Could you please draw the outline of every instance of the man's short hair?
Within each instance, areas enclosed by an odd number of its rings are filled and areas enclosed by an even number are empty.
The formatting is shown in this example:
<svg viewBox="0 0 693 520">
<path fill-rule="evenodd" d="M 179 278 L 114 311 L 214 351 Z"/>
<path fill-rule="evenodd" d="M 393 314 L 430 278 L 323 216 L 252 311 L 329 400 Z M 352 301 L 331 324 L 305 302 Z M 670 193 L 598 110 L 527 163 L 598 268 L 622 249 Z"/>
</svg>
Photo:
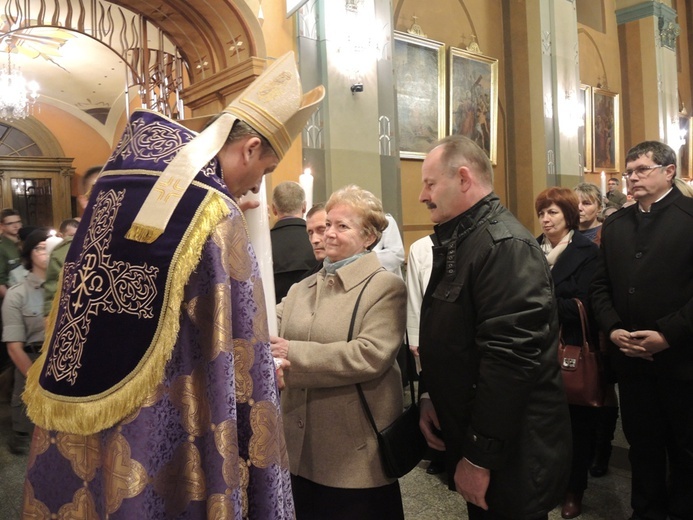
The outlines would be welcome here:
<svg viewBox="0 0 693 520">
<path fill-rule="evenodd" d="M 13 216 L 20 216 L 20 213 L 16 210 L 12 208 L 6 208 L 1 211 L 0 212 L 0 224 L 4 224 L 4 220 L 8 217 Z"/>
<path fill-rule="evenodd" d="M 315 204 L 310 208 L 306 214 L 306 219 L 310 218 L 311 217 L 315 214 L 321 211 L 325 211 L 325 204 L 324 202 L 320 202 Z"/>
<path fill-rule="evenodd" d="M 95 181 L 90 180 L 99 174 L 104 166 L 92 166 L 85 171 L 81 177 L 80 182 L 80 190 L 82 195 L 86 195 Z"/>
<path fill-rule="evenodd" d="M 62 221 L 59 227 L 60 234 L 64 234 L 68 227 L 72 227 L 77 228 L 79 227 L 79 221 L 73 218 L 69 218 Z"/>
<path fill-rule="evenodd" d="M 258 137 L 261 141 L 261 157 L 265 157 L 268 155 L 272 154 L 278 157 L 275 151 L 268 140 L 260 133 L 244 121 L 240 120 L 236 120 L 231 130 L 227 139 L 229 141 L 235 141 L 247 137 Z M 216 118 L 213 118 L 207 125 L 211 124 Z"/>
<path fill-rule="evenodd" d="M 643 155 L 652 154 L 651 158 L 655 163 L 663 166 L 676 165 L 677 161 L 676 153 L 674 151 L 670 146 L 658 141 L 644 141 L 634 146 L 627 152 L 625 161 L 626 163 L 634 161 Z"/>
<path fill-rule="evenodd" d="M 485 151 L 472 140 L 464 136 L 458 135 L 451 135 L 437 141 L 433 146 L 433 148 L 440 146 L 444 149 L 440 160 L 448 166 L 448 175 L 453 175 L 462 166 L 471 166 L 477 174 L 478 180 L 488 187 L 493 188 L 493 171 L 491 163 L 488 156 Z"/>
<path fill-rule="evenodd" d="M 617 185 L 621 184 L 619 179 L 615 177 L 612 177 L 608 179 L 608 182 L 614 181 L 616 184 Z"/>
<path fill-rule="evenodd" d="M 291 181 L 286 181 L 277 185 L 273 190 L 272 203 L 279 214 L 288 215 L 303 214 L 303 205 L 305 201 L 305 193 L 302 187 L 298 183 Z"/>
</svg>

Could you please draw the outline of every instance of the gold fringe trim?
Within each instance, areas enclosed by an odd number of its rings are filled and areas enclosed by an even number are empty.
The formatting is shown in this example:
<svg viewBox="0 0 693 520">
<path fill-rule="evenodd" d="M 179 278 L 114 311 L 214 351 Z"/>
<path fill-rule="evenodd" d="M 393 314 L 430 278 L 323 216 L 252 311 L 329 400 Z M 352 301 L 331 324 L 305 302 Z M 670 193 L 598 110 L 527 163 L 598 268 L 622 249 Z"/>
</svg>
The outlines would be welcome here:
<svg viewBox="0 0 693 520">
<path fill-rule="evenodd" d="M 78 399 L 59 396 L 46 391 L 40 385 L 39 379 L 46 361 L 47 353 L 57 314 L 59 292 L 53 303 L 47 324 L 46 337 L 40 357 L 29 370 L 23 396 L 31 421 L 45 429 L 84 435 L 92 434 L 112 426 L 135 412 L 163 380 L 165 367 L 171 356 L 179 334 L 181 307 L 185 286 L 192 272 L 199 263 L 204 245 L 219 222 L 231 212 L 219 193 L 210 192 L 194 216 L 171 262 L 167 284 L 167 292 L 157 330 L 148 351 L 133 372 L 115 389 L 101 395 Z"/>
<path fill-rule="evenodd" d="M 132 225 L 125 235 L 125 238 L 134 241 L 151 244 L 161 236 L 164 230 L 160 228 L 141 224 L 133 223 Z"/>
</svg>

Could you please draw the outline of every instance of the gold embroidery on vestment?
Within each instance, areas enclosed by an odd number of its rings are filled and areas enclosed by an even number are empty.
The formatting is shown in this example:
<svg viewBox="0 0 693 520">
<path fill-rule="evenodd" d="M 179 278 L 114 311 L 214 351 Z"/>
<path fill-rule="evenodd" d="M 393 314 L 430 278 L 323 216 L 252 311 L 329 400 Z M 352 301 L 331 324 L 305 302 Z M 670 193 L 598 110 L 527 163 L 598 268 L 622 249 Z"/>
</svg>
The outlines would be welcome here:
<svg viewBox="0 0 693 520">
<path fill-rule="evenodd" d="M 144 490 L 148 482 L 148 476 L 144 467 L 136 460 L 132 459 L 130 446 L 124 436 L 119 433 L 113 433 L 109 437 L 105 447 L 105 455 L 103 463 L 104 488 L 107 512 L 112 513 L 119 509 L 124 499 L 137 496 Z"/>
<path fill-rule="evenodd" d="M 236 488 L 240 483 L 240 476 L 238 470 L 239 463 L 237 429 L 236 420 L 228 419 L 217 425 L 214 434 L 215 444 L 219 453 L 224 460 L 222 467 L 222 474 L 226 485 L 230 488 Z"/>
<path fill-rule="evenodd" d="M 248 253 L 248 236 L 245 227 L 245 222 L 241 215 L 235 215 L 231 218 L 224 219 L 215 229 L 212 235 L 213 242 L 221 249 L 221 258 L 224 271 L 232 278 L 240 281 L 244 281 L 248 279 L 252 272 L 252 265 L 251 258 Z"/>
<path fill-rule="evenodd" d="M 204 500 L 206 493 L 205 475 L 202 469 L 200 453 L 195 445 L 189 442 L 184 442 L 176 449 L 170 462 L 159 472 L 154 481 L 154 489 L 164 499 L 166 512 L 170 516 L 178 516 L 185 510 L 190 502 Z"/>
<path fill-rule="evenodd" d="M 234 355 L 234 365 L 236 398 L 238 403 L 245 403 L 249 401 L 253 392 L 253 381 L 250 372 L 255 360 L 255 354 L 253 346 L 249 341 L 238 338 L 233 339 Z"/>
<path fill-rule="evenodd" d="M 56 437 L 56 445 L 61 455 L 67 459 L 70 463 L 74 472 L 79 478 L 88 482 L 93 479 L 101 463 L 101 447 L 100 440 L 97 434 L 87 436 L 75 434 L 70 434 L 59 432 Z"/>
<path fill-rule="evenodd" d="M 267 319 L 265 299 L 264 289 L 262 281 L 258 276 L 254 281 L 253 290 L 257 305 L 253 319 L 253 327 L 254 341 L 265 342 L 269 342 L 269 331 Z"/>
<path fill-rule="evenodd" d="M 133 155 L 139 159 L 150 160 L 156 163 L 160 161 L 166 164 L 170 163 L 184 145 L 191 140 L 193 136 L 182 132 L 166 123 L 161 121 L 147 122 L 142 118 L 138 118 L 126 127 L 123 135 L 110 157 L 122 156 L 123 160 Z"/>
<path fill-rule="evenodd" d="M 25 478 L 23 494 L 23 505 L 22 510 L 24 519 L 41 520 L 48 520 L 52 517 L 50 511 L 44 503 L 36 499 L 34 495 L 34 490 L 29 481 L 30 480 Z"/>
<path fill-rule="evenodd" d="M 149 319 L 153 317 L 152 302 L 157 294 L 155 283 L 159 268 L 147 265 L 132 265 L 128 262 L 111 261 L 111 255 L 107 253 L 115 219 L 125 196 L 125 190 L 117 192 L 111 190 L 99 193 L 94 206 L 93 213 L 80 257 L 82 262 L 78 271 L 73 272 L 75 262 L 65 262 L 64 272 L 67 291 L 62 291 L 60 303 L 64 311 L 57 328 L 59 332 L 52 343 L 54 347 L 47 362 L 46 377 L 52 377 L 57 381 L 66 379 L 74 386 L 78 376 L 84 345 L 90 329 L 91 318 L 101 312 L 112 313 L 126 313 Z"/>
<path fill-rule="evenodd" d="M 190 375 L 184 375 L 177 377 L 170 387 L 169 395 L 172 403 L 180 413 L 180 421 L 183 428 L 188 434 L 195 436 L 202 436 L 209 430 L 211 413 L 207 396 L 207 384 L 204 370 L 198 366 Z"/>
<path fill-rule="evenodd" d="M 280 447 L 283 442 L 283 432 L 280 431 L 279 412 L 276 405 L 268 401 L 259 401 L 252 406 L 250 416 L 250 422 L 252 433 L 249 445 L 249 458 L 252 464 L 261 468 L 266 468 L 273 464 L 281 464 L 281 451 Z"/>
<path fill-rule="evenodd" d="M 222 352 L 232 353 L 233 346 L 229 336 L 231 329 L 231 312 L 230 307 L 231 297 L 229 284 L 216 284 L 208 294 L 192 298 L 188 304 L 186 309 L 191 320 L 198 330 L 200 336 L 199 341 L 204 357 L 207 362 L 213 361 Z"/>
<path fill-rule="evenodd" d="M 98 520 L 99 517 L 96 508 L 94 498 L 90 490 L 82 487 L 75 492 L 72 502 L 64 505 L 60 508 L 57 516 L 58 520 Z"/>
<path fill-rule="evenodd" d="M 229 497 L 224 494 L 212 494 L 207 501 L 207 520 L 224 520 L 236 517 L 235 516 L 235 511 L 234 504 L 230 497 Z"/>
<path fill-rule="evenodd" d="M 35 425 L 31 446 L 27 467 L 32 468 L 37 457 L 47 451 L 51 443 L 51 439 L 48 431 Z"/>
</svg>

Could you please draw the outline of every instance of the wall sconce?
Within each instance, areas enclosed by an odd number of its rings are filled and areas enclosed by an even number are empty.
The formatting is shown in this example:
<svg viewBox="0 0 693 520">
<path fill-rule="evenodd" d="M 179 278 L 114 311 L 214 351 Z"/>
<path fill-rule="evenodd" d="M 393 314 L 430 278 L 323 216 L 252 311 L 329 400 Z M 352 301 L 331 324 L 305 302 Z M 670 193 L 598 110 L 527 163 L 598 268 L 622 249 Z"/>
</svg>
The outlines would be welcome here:
<svg viewBox="0 0 693 520">
<path fill-rule="evenodd" d="M 377 30 L 374 24 L 374 17 L 364 12 L 363 5 L 368 0 L 345 0 L 345 11 L 344 22 L 341 26 L 343 31 L 339 50 L 341 61 L 341 67 L 344 74 L 348 76 L 351 81 L 350 89 L 353 94 L 364 92 L 363 73 L 378 59 L 381 45 L 379 41 L 382 31 Z"/>
</svg>

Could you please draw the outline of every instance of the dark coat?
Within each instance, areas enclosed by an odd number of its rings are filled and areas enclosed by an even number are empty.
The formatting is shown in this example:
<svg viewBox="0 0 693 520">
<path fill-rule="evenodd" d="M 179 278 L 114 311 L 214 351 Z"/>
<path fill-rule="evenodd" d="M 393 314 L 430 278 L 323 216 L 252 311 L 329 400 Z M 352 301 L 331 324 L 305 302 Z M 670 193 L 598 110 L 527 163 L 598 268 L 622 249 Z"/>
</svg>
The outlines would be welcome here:
<svg viewBox="0 0 693 520">
<path fill-rule="evenodd" d="M 306 230 L 306 223 L 303 218 L 292 218 L 279 219 L 269 233 L 272 247 L 274 281 L 276 301 L 278 304 L 293 284 L 303 279 L 306 274 L 314 268 L 317 263 Z"/>
<path fill-rule="evenodd" d="M 551 272 L 554 284 L 554 292 L 557 304 L 559 323 L 562 328 L 563 337 L 567 344 L 578 345 L 582 343 L 582 335 L 581 324 L 577 305 L 573 298 L 580 299 L 587 311 L 590 318 L 590 332 L 592 337 L 588 339 L 596 346 L 597 330 L 590 309 L 588 298 L 589 287 L 596 269 L 599 249 L 597 245 L 576 230 L 571 241 L 556 262 Z"/>
<path fill-rule="evenodd" d="M 464 456 L 474 464 L 491 469 L 490 484 L 486 496 L 490 509 L 499 514 L 518 519 L 535 518 L 547 513 L 560 501 L 566 488 L 570 462 L 571 438 L 568 410 L 557 360 L 558 322 L 550 272 L 544 256 L 535 239 L 499 201 L 493 193 L 448 223 L 437 226 L 432 275 L 422 305 L 420 352 L 424 376 L 422 384 L 429 393 L 439 418 L 446 447 L 448 471 L 451 484 L 457 462 Z"/>
<path fill-rule="evenodd" d="M 607 335 L 616 328 L 630 330 L 654 330 L 662 333 L 671 347 L 654 355 L 654 361 L 628 357 L 613 346 L 611 355 L 617 374 L 656 374 L 679 379 L 693 379 L 693 199 L 683 196 L 675 187 L 665 198 L 652 205 L 650 213 L 640 212 L 637 204 L 621 209 L 604 222 L 597 270 L 591 286 L 591 302 L 599 326 Z"/>
</svg>

